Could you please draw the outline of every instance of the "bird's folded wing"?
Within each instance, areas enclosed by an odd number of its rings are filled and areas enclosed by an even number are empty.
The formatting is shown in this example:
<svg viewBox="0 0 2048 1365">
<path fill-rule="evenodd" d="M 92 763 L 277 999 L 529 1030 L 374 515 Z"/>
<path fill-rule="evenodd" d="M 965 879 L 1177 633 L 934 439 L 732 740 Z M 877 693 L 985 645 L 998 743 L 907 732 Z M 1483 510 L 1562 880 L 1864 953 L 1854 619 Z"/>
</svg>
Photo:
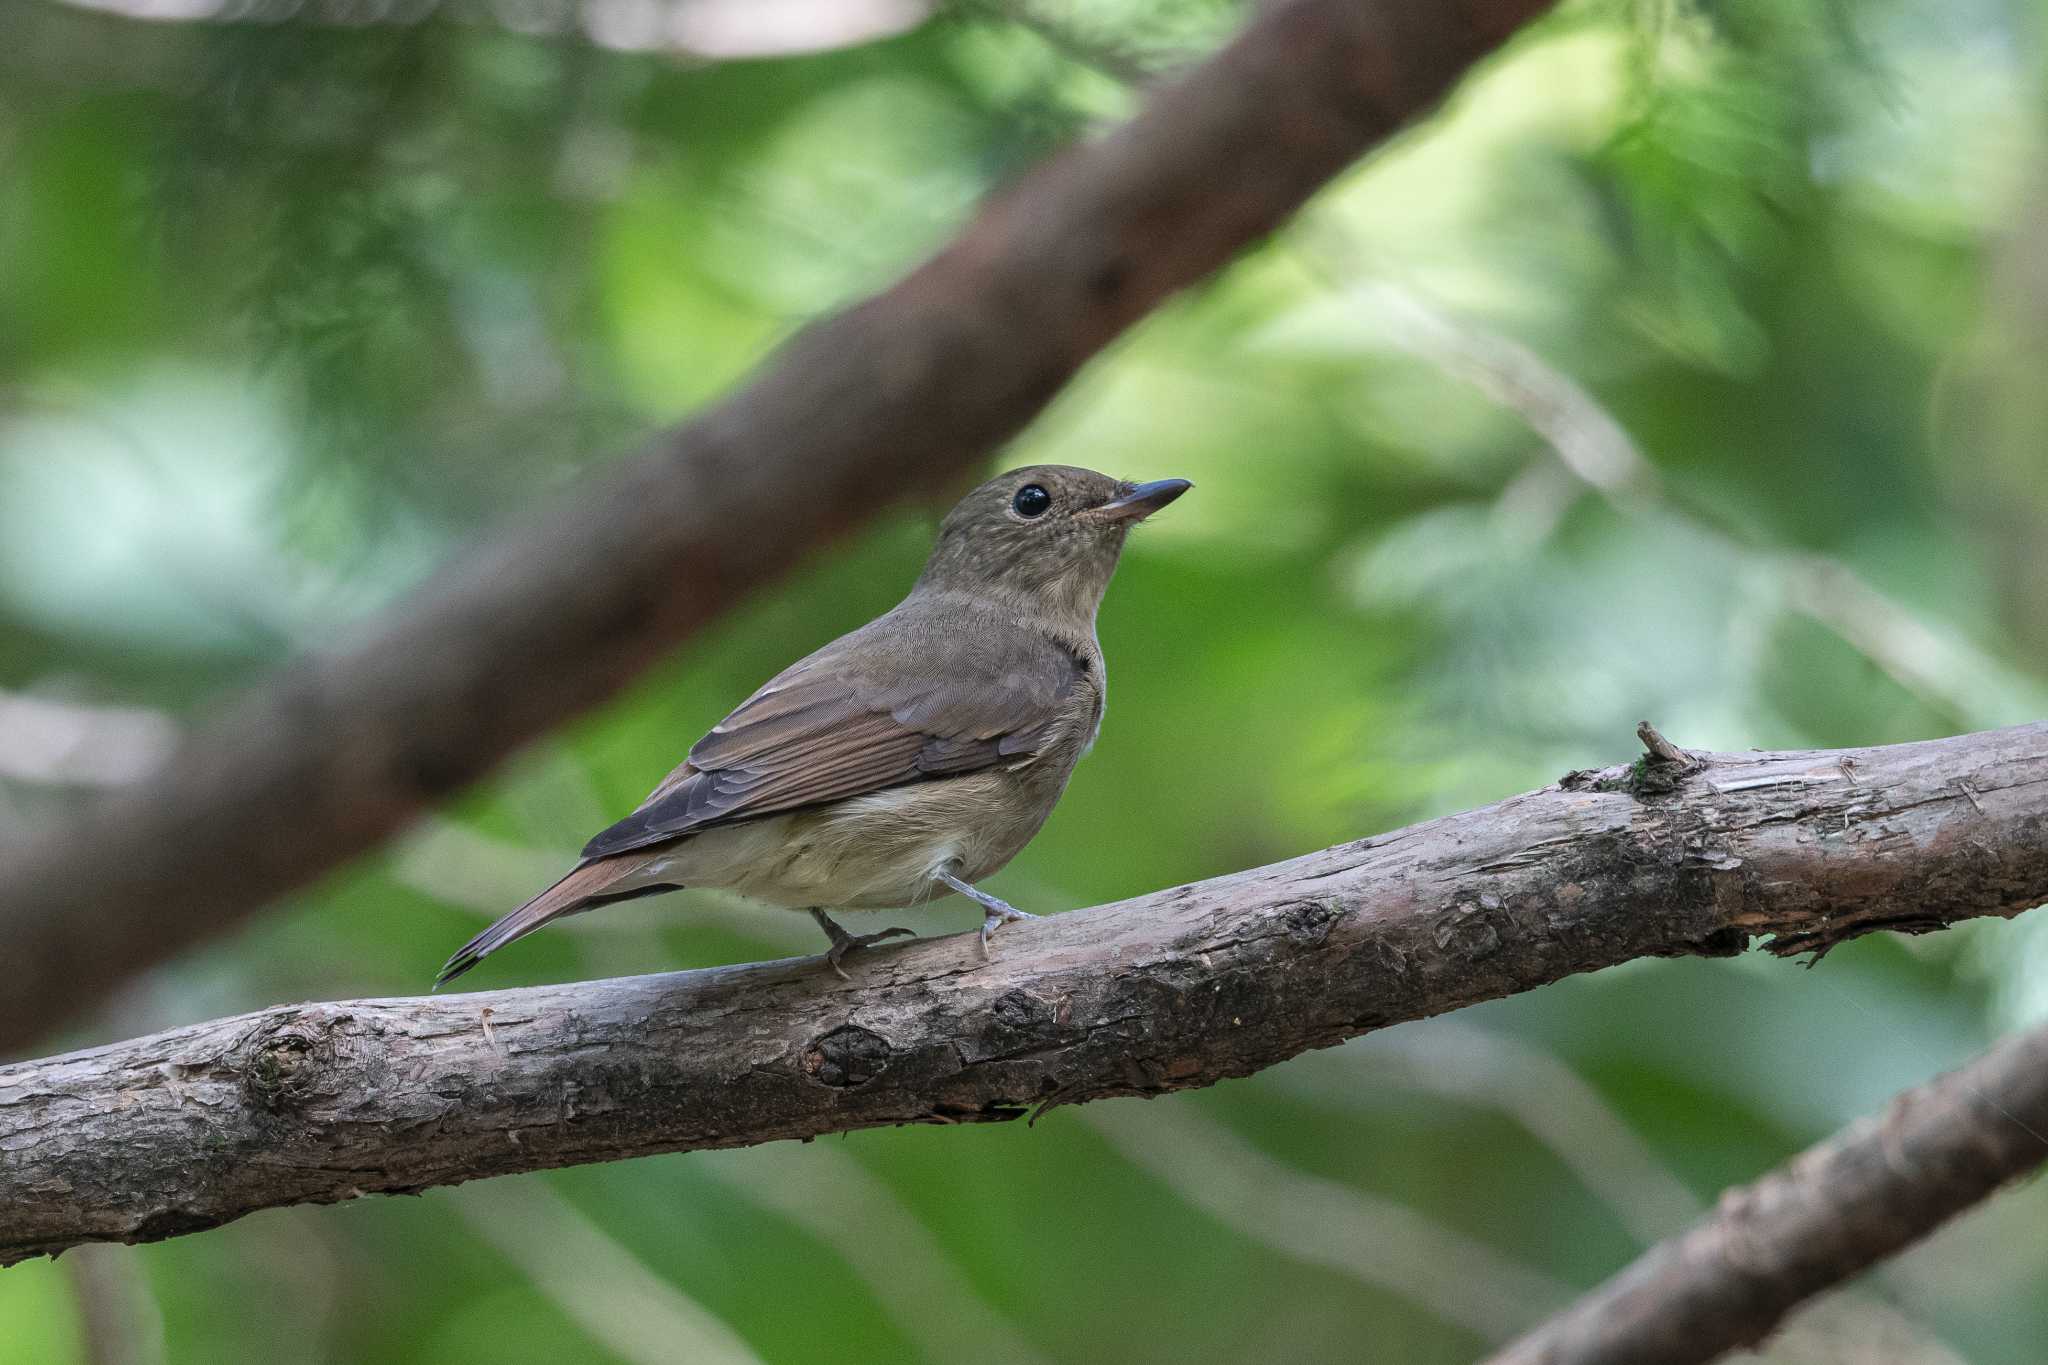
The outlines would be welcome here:
<svg viewBox="0 0 2048 1365">
<path fill-rule="evenodd" d="M 887 617 L 797 663 L 768 683 L 704 737 L 636 812 L 594 837 L 582 852 L 587 860 L 659 843 L 706 827 L 804 807 L 1029 758 L 1057 734 L 1063 722 L 1082 723 L 1076 689 L 1086 665 L 1051 640 L 960 628 L 879 632 Z"/>
</svg>

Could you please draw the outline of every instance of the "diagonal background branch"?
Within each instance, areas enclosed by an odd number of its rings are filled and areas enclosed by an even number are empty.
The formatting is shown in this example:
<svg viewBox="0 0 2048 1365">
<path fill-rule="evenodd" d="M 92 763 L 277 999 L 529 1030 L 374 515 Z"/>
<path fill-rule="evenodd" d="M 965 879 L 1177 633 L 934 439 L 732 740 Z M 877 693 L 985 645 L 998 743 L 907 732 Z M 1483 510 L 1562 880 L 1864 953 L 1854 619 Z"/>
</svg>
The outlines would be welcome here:
<svg viewBox="0 0 2048 1365">
<path fill-rule="evenodd" d="M 1508 1034 L 1441 1019 L 1423 1030 L 1395 1029 L 1301 1058 L 1269 1075 L 1271 1089 L 1318 1108 L 1372 1110 L 1384 1104 L 1388 1089 L 1419 1091 L 1508 1118 L 1538 1142 L 1646 1248 L 1698 1221 L 1702 1208 L 1685 1183 L 1659 1161 L 1648 1144 L 1588 1081 L 1552 1053 Z M 1811 1302 L 1783 1323 L 1758 1359 L 1795 1365 L 1967 1365 L 1918 1320 L 1869 1287 L 1830 1294 Z M 1579 1297 L 1567 1292 L 1555 1304 L 1518 1319 L 1499 1340 L 1514 1340 Z M 1207 1196 L 1183 1190 L 1183 1198 L 1198 1204 Z M 1439 1270 L 1431 1285 L 1463 1277 L 1444 1277 Z M 1111 1113 L 1116 1107 L 1100 1106 L 1087 1114 Z M 1251 1160 L 1270 1163 L 1272 1158 L 1252 1153 Z M 1159 1107 L 1186 1111 L 1185 1103 Z"/>
<path fill-rule="evenodd" d="M 2006 1040 L 1969 1065 L 1897 1097 L 1880 1118 L 1850 1128 L 1752 1185 L 1724 1193 L 1717 1211 L 1692 1229 L 1655 1247 L 1614 1279 L 1497 1355 L 1487 1365 L 1696 1365 L 1766 1338 L 1794 1306 L 1907 1246 L 2009 1181 L 2048 1162 L 2048 1026 Z"/>
<path fill-rule="evenodd" d="M 1485 1341 L 1501 1341 L 1571 1298 L 1567 1285 L 1390 1199 L 1356 1190 L 1341 1182 L 1289 1169 L 1219 1122 L 1205 1121 L 1185 1108 L 1158 1107 L 1144 1112 L 1127 1105 L 1087 1109 L 1085 1119 L 1123 1158 L 1239 1234 L 1302 1263 L 1328 1269 L 1397 1296 Z"/>
<path fill-rule="evenodd" d="M 85 1007 L 122 979 L 245 917 L 265 902 L 371 846 L 556 723 L 609 697 L 655 658 L 802 556 L 912 490 L 970 466 L 1033 417 L 1086 360 L 1149 310 L 1277 226 L 1330 176 L 1440 98 L 1457 77 L 1551 0 L 1293 0 L 1268 7 L 1220 54 L 1153 96 L 1140 116 L 1098 140 L 1070 149 L 991 201 L 952 244 L 889 291 L 798 334 L 745 390 L 657 441 L 640 459 L 457 562 L 360 639 L 300 662 L 194 735 L 167 765 L 72 829 L 13 852 L 0 883 L 0 957 L 9 963 L 10 989 L 0 995 L 0 1052 L 14 1051 Z"/>
<path fill-rule="evenodd" d="M 1776 952 L 1818 951 L 1876 928 L 1921 932 L 1972 916 L 2013 914 L 2048 898 L 2048 724 L 1873 749 L 1652 758 L 1301 859 L 1017 928 L 983 965 L 968 935 L 866 953 L 847 984 L 807 960 L 461 996 L 286 1006 L 0 1071 L 0 1264 L 94 1240 L 149 1241 L 210 1227 L 265 1207 L 421 1189 L 490 1175 L 903 1123 L 1006 1120 L 1044 1106 L 1189 1088 L 1253 1072 L 1316 1046 L 1644 956 L 1726 955 L 1767 933 Z"/>
</svg>

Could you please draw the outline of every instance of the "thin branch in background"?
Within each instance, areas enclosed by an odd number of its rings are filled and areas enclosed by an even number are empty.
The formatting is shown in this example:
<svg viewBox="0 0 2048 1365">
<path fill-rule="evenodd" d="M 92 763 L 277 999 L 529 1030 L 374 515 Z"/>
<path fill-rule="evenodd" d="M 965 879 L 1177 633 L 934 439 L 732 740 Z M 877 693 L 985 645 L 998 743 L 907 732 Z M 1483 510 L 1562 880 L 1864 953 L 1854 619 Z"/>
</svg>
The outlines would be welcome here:
<svg viewBox="0 0 2048 1365">
<path fill-rule="evenodd" d="M 1528 347 L 1508 337 L 1451 318 L 1412 291 L 1383 281 L 1342 286 L 1347 301 L 1364 310 L 1374 320 L 1377 336 L 1432 363 L 1516 415 L 1544 440 L 1561 464 L 1577 480 L 1627 514 L 1635 515 L 1663 503 L 1660 481 L 1623 426 L 1577 384 Z"/>
<path fill-rule="evenodd" d="M 1571 1287 L 1426 1217 L 1406 1205 L 1287 1167 L 1222 1125 L 1207 1119 L 1187 1100 L 1169 1100 L 1143 1108 L 1127 1103 L 1090 1106 L 1081 1117 L 1127 1160 L 1244 1237 L 1299 1261 L 1324 1267 L 1412 1303 L 1436 1317 L 1491 1342 L 1504 1340 L 1571 1298 Z"/>
<path fill-rule="evenodd" d="M 167 1357 L 163 1317 L 133 1249 L 123 1247 L 93 1246 L 80 1248 L 60 1263 L 68 1275 L 78 1309 L 82 1365 L 162 1365 Z"/>
<path fill-rule="evenodd" d="M 1564 473 L 1629 520 L 1678 522 L 1720 546 L 1731 558 L 1763 574 L 1781 605 L 1811 619 L 1863 654 L 1905 691 L 1969 729 L 1997 726 L 2048 713 L 2048 688 L 1951 633 L 1936 628 L 1830 556 L 1761 546 L 1736 535 L 1680 503 L 1622 427 L 1589 393 L 1527 346 L 1471 322 L 1454 318 L 1412 291 L 1382 282 L 1348 286 L 1345 295 L 1372 318 L 1375 337 L 1432 363 L 1522 419 L 1545 441 Z M 1510 485 L 1501 502 L 1521 514 L 1540 506 L 1536 535 L 1547 534 L 1567 505 L 1532 473 Z"/>
<path fill-rule="evenodd" d="M 1578 1073 L 1548 1052 L 1487 1030 L 1444 1020 L 1391 1030 L 1304 1057 L 1263 1081 L 1303 1102 L 1360 1109 L 1372 1106 L 1389 1083 L 1507 1114 L 1558 1158 L 1640 1243 L 1651 1243 L 1684 1225 L 1699 1212 L 1699 1200 L 1656 1158 L 1647 1145 Z"/>
<path fill-rule="evenodd" d="M 1793 1308 L 1925 1236 L 1957 1214 L 2048 1159 L 2048 1026 L 2009 1038 L 1963 1068 L 1898 1096 L 1880 1117 L 1853 1125 L 1752 1185 L 1724 1192 L 1715 1212 L 1692 1229 L 1657 1246 L 1601 1287 L 1492 1358 L 1488 1365 L 1697 1365 L 1765 1339 Z"/>
<path fill-rule="evenodd" d="M 453 1209 L 480 1236 L 523 1273 L 529 1285 L 575 1323 L 597 1344 L 631 1365 L 672 1365 L 679 1360 L 698 1365 L 763 1365 L 758 1355 L 716 1315 L 661 1278 L 544 1181 L 499 1181 L 467 1187 L 454 1198 Z"/>
<path fill-rule="evenodd" d="M 781 1215 L 842 1257 L 903 1334 L 933 1362 L 1001 1362 L 1005 1365 L 1029 1365 L 1046 1360 L 969 1280 L 927 1225 L 855 1157 L 822 1145 L 773 1144 L 742 1153 L 701 1153 L 692 1169 L 724 1182 L 746 1198 Z"/>
<path fill-rule="evenodd" d="M 466 823 L 435 814 L 424 817 L 390 845 L 388 865 L 392 879 L 433 899 L 484 916 L 497 916 L 561 875 L 563 863 L 573 859 L 574 850 L 544 848 L 492 836 Z M 560 927 L 569 932 L 614 932 L 617 928 L 596 923 L 602 916 L 582 916 L 565 919 Z"/>
<path fill-rule="evenodd" d="M 1374 1109 L 1389 1083 L 1507 1114 L 1573 1172 L 1641 1244 L 1650 1245 L 1683 1228 L 1699 1214 L 1702 1206 L 1598 1091 L 1555 1055 L 1506 1036 L 1443 1018 L 1389 1031 L 1301 1058 L 1262 1077 L 1262 1082 L 1307 1103 Z M 1923 1324 L 1868 1292 L 1842 1291 L 1816 1302 L 1791 1319 L 1760 1358 L 1799 1365 L 1966 1365 Z"/>
<path fill-rule="evenodd" d="M 2048 689 L 2032 677 L 1919 616 L 1866 581 L 1840 561 L 1821 555 L 1781 551 L 1776 557 L 1776 582 L 1790 608 L 1825 626 L 1872 661 L 1910 693 L 1947 712 L 1965 727 L 2001 724 L 2014 717 L 2048 714 Z"/>
<path fill-rule="evenodd" d="M 533 843 L 551 847 L 562 843 L 567 832 L 571 846 L 578 843 L 583 830 L 601 827 L 616 817 L 617 811 L 600 791 L 589 764 L 565 742 L 546 740 L 508 769 L 500 797 L 520 834 Z M 573 856 L 575 847 L 556 847 L 555 857 Z"/>
<path fill-rule="evenodd" d="M 364 1303 L 378 1303 L 398 1289 L 391 1263 L 380 1257 L 364 1256 L 349 1241 L 349 1227 L 316 1209 L 281 1210 L 279 1217 L 251 1221 L 238 1230 L 234 1246 L 240 1272 L 236 1282 L 257 1301 L 280 1301 L 290 1304 L 290 1335 L 298 1354 L 307 1361 L 344 1362 L 347 1358 L 338 1341 L 354 1324 L 354 1315 Z"/>
</svg>

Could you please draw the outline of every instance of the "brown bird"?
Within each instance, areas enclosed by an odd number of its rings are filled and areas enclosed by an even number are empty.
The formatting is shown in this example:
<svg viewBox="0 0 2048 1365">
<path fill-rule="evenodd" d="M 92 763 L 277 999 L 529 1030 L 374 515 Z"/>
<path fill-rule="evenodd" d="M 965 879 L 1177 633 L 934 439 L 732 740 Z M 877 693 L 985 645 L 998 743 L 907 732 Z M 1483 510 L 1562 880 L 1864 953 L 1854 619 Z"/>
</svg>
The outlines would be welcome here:
<svg viewBox="0 0 2048 1365">
<path fill-rule="evenodd" d="M 437 986 L 457 977 L 492 952 L 564 915 L 688 886 L 727 888 L 770 904 L 807 909 L 830 939 L 828 962 L 838 974 L 846 951 L 911 931 L 849 934 L 824 908 L 902 908 L 958 891 L 983 907 L 982 946 L 1003 922 L 1033 918 L 974 885 L 1007 864 L 1040 829 L 1102 724 L 1106 678 L 1095 628 L 1097 611 L 1131 527 L 1191 487 L 1179 478 L 1132 484 L 1081 468 L 1036 465 L 1003 475 L 973 490 L 946 516 L 927 566 L 902 604 L 779 673 L 704 736 L 636 811 L 593 838 L 567 876 L 463 945 L 441 971 Z"/>
</svg>

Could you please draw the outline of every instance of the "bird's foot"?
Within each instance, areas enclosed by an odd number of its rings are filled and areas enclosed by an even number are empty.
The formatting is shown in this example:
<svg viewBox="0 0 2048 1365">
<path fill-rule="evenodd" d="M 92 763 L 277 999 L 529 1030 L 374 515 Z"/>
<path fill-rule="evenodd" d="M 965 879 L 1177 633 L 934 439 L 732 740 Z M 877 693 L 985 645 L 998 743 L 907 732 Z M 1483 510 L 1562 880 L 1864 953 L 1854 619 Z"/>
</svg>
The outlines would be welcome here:
<svg viewBox="0 0 2048 1365">
<path fill-rule="evenodd" d="M 1039 919 L 1041 916 L 1021 911 L 994 897 L 988 897 L 980 901 L 984 909 L 984 916 L 979 935 L 983 961 L 989 961 L 989 942 L 995 930 L 1007 923 Z"/>
<path fill-rule="evenodd" d="M 980 932 L 980 946 L 984 962 L 989 960 L 988 942 L 997 928 L 1006 923 L 1037 919 L 1041 917 L 1018 909 L 997 897 L 979 889 L 950 871 L 942 869 L 935 874 L 935 880 L 979 904 L 984 909 L 984 917 Z"/>
<path fill-rule="evenodd" d="M 845 954 L 853 949 L 867 946 L 898 936 L 915 937 L 914 932 L 906 928 L 896 927 L 868 934 L 850 934 L 821 910 L 814 908 L 809 912 L 829 938 L 831 945 L 825 956 L 829 967 L 842 979 L 850 979 L 840 964 Z"/>
</svg>

